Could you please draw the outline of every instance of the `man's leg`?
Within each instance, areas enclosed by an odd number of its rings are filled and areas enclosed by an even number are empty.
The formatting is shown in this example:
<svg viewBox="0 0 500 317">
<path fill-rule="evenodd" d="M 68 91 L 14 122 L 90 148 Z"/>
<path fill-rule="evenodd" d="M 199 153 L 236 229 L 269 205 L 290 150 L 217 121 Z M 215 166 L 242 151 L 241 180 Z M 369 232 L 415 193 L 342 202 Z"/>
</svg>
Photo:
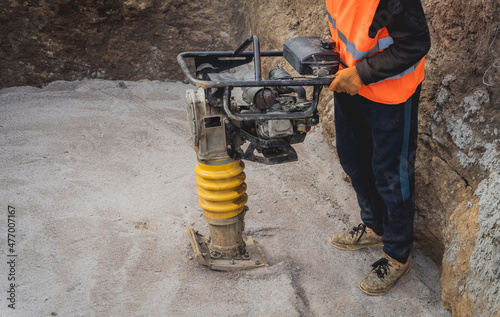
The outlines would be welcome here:
<svg viewBox="0 0 500 317">
<path fill-rule="evenodd" d="M 382 245 L 380 237 L 383 233 L 383 217 L 385 206 L 375 186 L 375 178 L 372 168 L 373 145 L 370 124 L 365 120 L 360 106 L 373 103 L 359 95 L 353 96 L 343 93 L 334 93 L 336 140 L 337 150 L 342 167 L 349 176 L 357 197 L 361 212 L 361 217 L 364 223 L 350 231 L 333 235 L 330 242 L 333 246 L 345 250 L 355 250 L 365 247 Z"/>
<path fill-rule="evenodd" d="M 385 256 L 373 264 L 373 269 L 360 283 L 360 288 L 366 293 L 372 295 L 382 295 L 388 292 L 401 276 L 409 272 L 410 266 L 408 259 L 413 239 L 414 199 L 414 168 L 415 154 L 417 142 L 418 109 L 420 86 L 413 96 L 403 104 L 397 105 L 385 105 L 379 104 L 361 108 L 362 112 L 372 128 L 373 146 L 373 167 L 377 189 L 384 201 L 386 208 L 384 215 L 384 232 L 383 239 Z"/>
<path fill-rule="evenodd" d="M 378 104 L 362 106 L 362 112 L 372 128 L 373 149 L 373 170 L 376 181 L 376 185 L 378 192 L 384 201 L 385 209 L 383 220 L 384 233 L 383 237 L 384 245 L 384 252 L 400 262 L 405 263 L 409 255 L 413 239 L 414 199 L 414 167 L 417 142 L 418 107 L 420 86 L 414 95 L 405 103 L 398 105 L 388 105 Z"/>
<path fill-rule="evenodd" d="M 375 185 L 375 177 L 372 168 L 373 145 L 370 125 L 364 117 L 360 107 L 370 105 L 370 101 L 358 95 L 353 96 L 343 93 L 335 93 L 335 119 L 337 150 L 342 167 L 351 179 L 352 184 L 357 196 L 361 211 L 361 217 L 364 223 L 378 234 L 382 235 L 384 231 L 383 226 L 384 203 L 379 194 Z"/>
</svg>

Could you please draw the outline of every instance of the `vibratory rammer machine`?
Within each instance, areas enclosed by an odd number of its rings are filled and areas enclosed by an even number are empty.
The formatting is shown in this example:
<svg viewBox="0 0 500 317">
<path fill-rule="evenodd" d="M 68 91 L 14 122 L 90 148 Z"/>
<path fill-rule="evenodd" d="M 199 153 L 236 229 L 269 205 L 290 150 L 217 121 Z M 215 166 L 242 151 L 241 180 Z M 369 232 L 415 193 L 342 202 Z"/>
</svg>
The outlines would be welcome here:
<svg viewBox="0 0 500 317">
<path fill-rule="evenodd" d="M 199 204 L 203 210 L 203 216 L 209 227 L 209 237 L 204 237 L 192 228 L 188 228 L 188 235 L 198 262 L 215 270 L 232 270 L 253 268 L 269 265 L 258 243 L 249 236 L 243 238 L 244 216 L 248 209 L 245 205 L 247 199 L 243 159 L 266 164 L 278 164 L 297 160 L 297 155 L 291 144 L 303 142 L 310 127 L 319 123 L 317 104 L 322 87 L 330 84 L 339 66 L 339 56 L 332 40 L 323 40 L 318 37 L 300 37 L 291 39 L 284 44 L 283 51 L 260 51 L 258 38 L 254 34 L 234 51 L 220 52 L 185 52 L 178 55 L 177 60 L 188 79 L 197 89 L 188 89 L 185 94 L 187 117 L 194 148 L 199 162 L 195 168 L 199 199 Z M 274 67 L 270 72 L 267 80 L 261 77 L 261 57 L 282 57 L 301 75 L 294 78 L 281 67 Z M 254 71 L 237 78 L 234 68 L 253 62 Z M 305 87 L 313 86 L 312 99 L 308 100 Z M 241 93 L 240 103 L 232 94 L 234 88 Z M 192 75 L 188 62 L 194 71 Z M 252 45 L 254 50 L 247 50 Z"/>
</svg>

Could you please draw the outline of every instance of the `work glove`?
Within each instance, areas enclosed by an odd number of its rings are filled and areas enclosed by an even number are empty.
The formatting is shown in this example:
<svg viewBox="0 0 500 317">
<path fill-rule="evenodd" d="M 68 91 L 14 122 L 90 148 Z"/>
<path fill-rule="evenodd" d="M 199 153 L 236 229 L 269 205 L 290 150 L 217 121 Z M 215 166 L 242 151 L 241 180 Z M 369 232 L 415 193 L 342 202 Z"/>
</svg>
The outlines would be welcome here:
<svg viewBox="0 0 500 317">
<path fill-rule="evenodd" d="M 337 93 L 344 92 L 349 94 L 352 96 L 358 93 L 359 89 L 361 88 L 363 84 L 361 79 L 357 71 L 355 66 L 351 66 L 353 67 L 346 68 L 339 71 L 335 74 L 336 78 L 332 82 L 329 87 L 329 90 L 332 91 L 339 92 Z"/>
</svg>

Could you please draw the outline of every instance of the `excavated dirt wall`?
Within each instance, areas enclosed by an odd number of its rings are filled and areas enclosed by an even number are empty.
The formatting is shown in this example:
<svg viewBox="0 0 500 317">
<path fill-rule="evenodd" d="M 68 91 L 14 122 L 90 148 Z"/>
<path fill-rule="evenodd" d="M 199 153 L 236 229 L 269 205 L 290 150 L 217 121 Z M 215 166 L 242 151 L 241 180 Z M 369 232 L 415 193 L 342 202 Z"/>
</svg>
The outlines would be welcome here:
<svg viewBox="0 0 500 317">
<path fill-rule="evenodd" d="M 500 79 L 500 41 L 498 37 L 500 8 L 498 1 L 473 2 L 460 0 L 444 1 L 431 0 L 424 2 L 432 38 L 432 48 L 428 55 L 426 82 L 422 103 L 420 133 L 419 169 L 418 196 L 419 215 L 417 225 L 421 237 L 429 241 L 421 247 L 430 250 L 434 241 L 441 241 L 443 253 L 442 264 L 443 303 L 457 316 L 498 316 L 499 304 L 500 278 L 500 208 L 498 196 L 500 189 L 500 158 L 498 146 L 500 135 Z M 439 253 L 433 256 L 439 260 Z"/>
<path fill-rule="evenodd" d="M 76 80 L 86 78 L 137 80 L 143 79 L 182 80 L 176 60 L 176 55 L 183 50 L 217 50 L 231 48 L 238 43 L 242 33 L 248 33 L 244 27 L 239 1 L 232 1 L 230 6 L 224 1 L 210 0 L 201 2 L 180 0 L 70 0 L 55 0 L 33 1 L 10 0 L 0 2 L 0 44 L 2 48 L 0 55 L 0 88 L 19 85 L 32 85 L 39 86 L 55 80 Z"/>
<path fill-rule="evenodd" d="M 457 316 L 496 316 L 499 308 L 500 246 L 500 209 L 498 197 L 500 190 L 500 170 L 498 146 L 500 133 L 499 71 L 500 67 L 499 4 L 496 0 L 471 1 L 459 0 L 422 0 L 427 15 L 432 38 L 432 47 L 427 57 L 426 76 L 421 97 L 419 147 L 417 158 L 417 183 L 416 246 L 441 266 L 443 304 Z M 85 78 L 183 80 L 174 57 L 184 50 L 220 50 L 233 48 L 250 34 L 259 35 L 262 49 L 279 49 L 284 41 L 295 36 L 322 36 L 328 31 L 324 3 L 316 1 L 271 0 L 264 2 L 247 0 L 194 2 L 183 0 L 115 0 L 109 1 L 67 0 L 24 1 L 11 0 L 0 3 L 0 87 L 20 85 L 41 85 L 57 79 L 73 80 Z M 326 93 L 321 108 L 326 140 L 333 146 L 334 137 L 331 98 Z"/>
</svg>

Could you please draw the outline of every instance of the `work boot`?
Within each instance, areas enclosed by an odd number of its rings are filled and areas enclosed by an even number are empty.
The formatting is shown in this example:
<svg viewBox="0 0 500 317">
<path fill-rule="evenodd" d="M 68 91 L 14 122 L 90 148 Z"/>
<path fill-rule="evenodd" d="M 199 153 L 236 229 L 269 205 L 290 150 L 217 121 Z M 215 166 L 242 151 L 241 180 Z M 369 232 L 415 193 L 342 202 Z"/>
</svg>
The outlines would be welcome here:
<svg viewBox="0 0 500 317">
<path fill-rule="evenodd" d="M 377 235 L 372 229 L 368 228 L 362 223 L 352 229 L 352 230 L 339 233 L 333 235 L 330 240 L 330 244 L 335 247 L 342 250 L 357 250 L 362 248 L 371 247 L 383 246 L 382 236 Z"/>
<path fill-rule="evenodd" d="M 373 270 L 359 283 L 359 287 L 365 294 L 377 296 L 387 294 L 400 277 L 410 272 L 411 268 L 409 261 L 409 259 L 404 264 L 393 259 L 389 255 L 385 254 L 384 257 L 372 264 Z"/>
</svg>

